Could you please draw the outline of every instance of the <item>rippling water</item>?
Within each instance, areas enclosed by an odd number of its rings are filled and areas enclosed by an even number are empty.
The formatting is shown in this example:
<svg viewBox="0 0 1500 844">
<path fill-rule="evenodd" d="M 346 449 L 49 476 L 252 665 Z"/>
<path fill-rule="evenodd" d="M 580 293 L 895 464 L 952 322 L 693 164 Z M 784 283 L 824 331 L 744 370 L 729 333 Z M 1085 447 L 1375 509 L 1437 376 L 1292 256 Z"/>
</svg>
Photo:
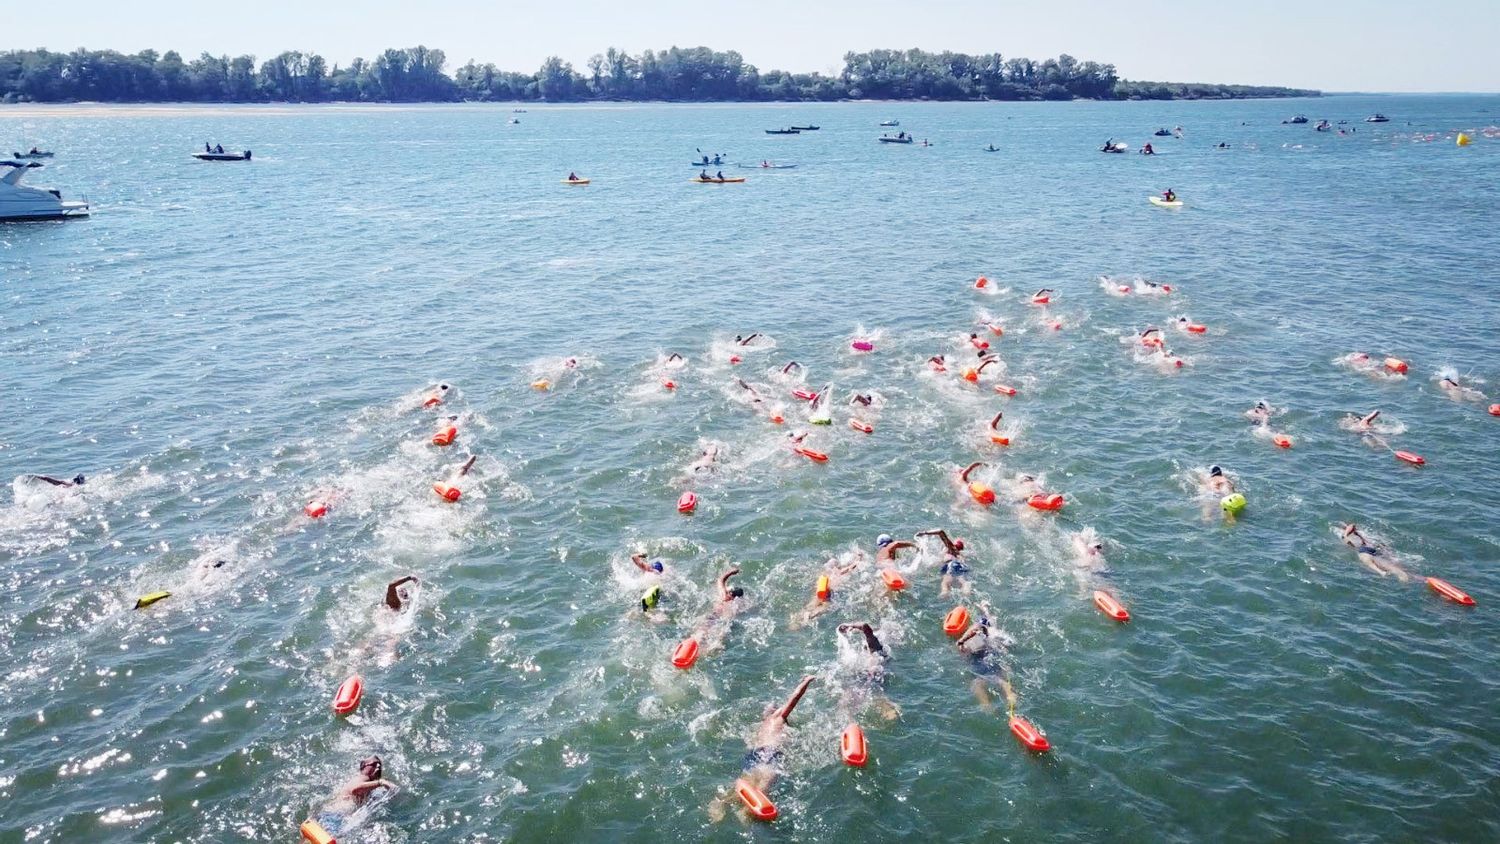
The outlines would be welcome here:
<svg viewBox="0 0 1500 844">
<path fill-rule="evenodd" d="M 0 840 L 286 841 L 372 751 L 402 790 L 352 816 L 342 842 L 609 840 L 1492 840 L 1500 837 L 1497 633 L 1500 437 L 1495 256 L 1500 253 L 1500 140 L 1456 149 L 1451 134 L 1496 123 L 1500 97 L 1345 97 L 1295 103 L 537 107 L 507 126 L 507 108 L 46 108 L 0 111 L 0 137 L 30 137 L 60 154 L 28 180 L 96 203 L 92 220 L 0 228 L 0 473 L 15 480 L 1 508 Z M 970 692 L 968 665 L 942 633 L 936 546 L 904 560 L 913 588 L 889 598 L 867 566 L 835 592 L 832 612 L 798 624 L 824 559 L 935 526 L 969 539 L 973 589 L 1005 635 L 1022 713 L 1047 732 L 1055 751 L 1030 757 Z M 733 781 L 761 715 L 807 672 L 820 677 L 791 722 L 774 826 L 710 820 L 709 802 Z M 689 672 L 670 667 L 670 649 L 712 605 L 714 576 L 735 562 L 751 604 Z M 1446 577 L 1479 600 L 1471 610 L 1360 566 L 1334 531 L 1352 518 L 1414 574 Z M 859 658 L 833 628 L 871 620 L 893 651 L 884 693 L 902 714 L 887 722 L 851 678 Z M 728 186 L 688 185 L 695 148 L 800 165 Z M 783 438 L 808 417 L 789 389 L 832 383 L 835 425 L 810 429 L 822 466 L 788 452 Z M 924 364 L 929 355 L 972 356 L 965 338 L 991 321 L 1005 328 L 978 388 Z M 1203 337 L 1166 331 L 1183 368 L 1161 367 L 1139 351 L 1134 333 L 1183 314 L 1210 327 Z M 425 385 L 452 382 L 460 438 L 447 450 L 427 444 L 438 411 L 417 410 Z M 684 470 L 710 442 L 724 451 L 692 517 L 675 512 Z M 1199 483 L 1214 462 L 1235 477 L 1251 505 L 1227 524 Z M 636 549 L 667 562 L 661 620 L 642 619 Z M 407 572 L 423 578 L 416 610 L 396 624 L 376 610 L 385 582 Z M 1068 496 L 1063 512 L 1045 516 L 1010 503 L 1021 472 Z M 1098 154 L 1106 136 L 1139 145 L 1155 127 L 1180 125 L 1155 158 Z M 985 510 L 961 492 L 955 470 L 977 459 L 1002 501 Z M 361 711 L 341 721 L 328 710 L 334 687 L 355 670 L 367 683 Z M 443 505 L 428 487 L 474 453 L 479 459 L 459 504 Z M 845 768 L 837 737 L 851 717 L 867 728 L 872 764 Z M 187 157 L 204 138 L 256 151 L 252 164 L 208 165 Z M 1241 415 L 1260 398 L 1286 410 L 1271 424 L 1296 446 L 1278 450 Z M 785 406 L 788 426 L 773 426 L 744 403 L 736 376 Z M 1297 110 L 1352 122 L 1349 137 L 1279 124 Z M 853 391 L 876 392 L 872 436 L 845 427 Z M 1356 350 L 1410 361 L 1401 379 L 1342 362 Z M 1130 606 L 1129 625 L 1111 623 L 1087 599 L 1101 585 Z M 81 494 L 25 482 L 29 472 L 90 475 Z M 1340 427 L 1345 413 L 1385 412 L 1378 441 Z M 875 144 L 887 116 L 933 148 Z M 1081 566 L 1075 543 L 1096 535 L 1106 544 L 1103 570 Z M 1446 370 L 1487 396 L 1455 401 L 1436 386 Z M 982 427 L 1003 410 L 1012 446 L 991 446 Z M 1171 186 L 1188 207 L 1157 210 L 1144 197 Z M 808 121 L 821 132 L 770 138 L 761 129 Z M 1174 285 L 1170 296 L 1141 296 L 1138 277 Z M 1393 461 L 1387 446 L 1425 455 L 1421 470 Z M 164 588 L 172 598 L 137 612 L 135 597 Z M 325 520 L 300 515 L 317 496 L 333 501 Z M 733 366 L 734 335 L 763 333 Z M 557 184 L 570 168 L 596 181 L 585 189 Z M 1046 309 L 1026 304 L 1039 287 L 1058 291 Z"/>
</svg>

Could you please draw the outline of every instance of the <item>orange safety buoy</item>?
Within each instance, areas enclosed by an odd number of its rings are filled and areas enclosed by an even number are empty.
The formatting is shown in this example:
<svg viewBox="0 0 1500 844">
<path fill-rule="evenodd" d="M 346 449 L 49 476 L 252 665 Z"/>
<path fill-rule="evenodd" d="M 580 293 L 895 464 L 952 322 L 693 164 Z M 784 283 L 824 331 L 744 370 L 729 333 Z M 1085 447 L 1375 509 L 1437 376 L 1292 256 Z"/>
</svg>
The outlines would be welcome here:
<svg viewBox="0 0 1500 844">
<path fill-rule="evenodd" d="M 798 453 L 816 462 L 827 462 L 829 458 L 826 453 L 821 452 L 798 446 L 794 450 Z"/>
<path fill-rule="evenodd" d="M 868 340 L 856 340 L 851 342 L 851 347 L 854 351 L 863 352 L 870 352 L 874 350 L 874 346 L 872 342 Z"/>
<path fill-rule="evenodd" d="M 662 379 L 661 384 L 662 387 L 667 390 L 675 390 L 677 386 L 675 382 L 669 379 Z"/>
<path fill-rule="evenodd" d="M 990 442 L 997 445 L 1006 446 L 1010 446 L 1011 440 L 1009 437 L 995 433 L 991 433 L 989 436 Z"/>
<path fill-rule="evenodd" d="M 300 829 L 301 835 L 308 844 L 337 844 L 335 838 L 317 821 L 313 819 L 308 819 L 301 824 Z"/>
<path fill-rule="evenodd" d="M 974 285 L 976 289 L 984 289 L 989 285 L 989 280 L 983 276 L 979 276 L 976 280 Z"/>
<path fill-rule="evenodd" d="M 744 359 L 737 355 L 731 355 L 728 360 L 731 365 L 735 365 L 741 363 Z"/>
<path fill-rule="evenodd" d="M 1063 328 L 1063 324 L 1060 322 L 1053 322 L 1050 326 L 1052 330 L 1057 331 L 1061 330 Z"/>
<path fill-rule="evenodd" d="M 441 398 L 436 395 L 431 395 L 421 404 L 424 409 L 430 408 L 441 405 L 443 403 Z"/>
<path fill-rule="evenodd" d="M 978 373 L 977 369 L 970 367 L 962 369 L 961 374 L 962 379 L 969 382 L 977 382 L 978 378 Z"/>
<path fill-rule="evenodd" d="M 831 595 L 831 589 L 830 580 L 827 575 L 822 575 L 817 578 L 815 589 L 815 595 L 818 600 L 825 602 L 829 600 Z"/>
<path fill-rule="evenodd" d="M 895 591 L 905 589 L 907 583 L 897 570 L 889 568 L 882 568 L 881 575 L 883 581 L 889 590 Z"/>
<path fill-rule="evenodd" d="M 784 424 L 784 416 L 779 413 L 774 413 L 769 416 L 769 420 L 774 424 Z"/>
<path fill-rule="evenodd" d="M 858 724 L 850 723 L 843 732 L 841 739 L 841 754 L 844 762 L 851 766 L 863 767 L 868 759 L 867 746 L 864 734 Z"/>
<path fill-rule="evenodd" d="M 989 348 L 989 343 L 985 340 L 975 337 L 971 337 L 969 342 L 977 349 L 984 350 Z"/>
<path fill-rule="evenodd" d="M 435 433 L 431 441 L 433 445 L 440 446 L 448 446 L 453 442 L 457 435 L 457 431 L 456 427 L 451 425 Z"/>
<path fill-rule="evenodd" d="M 674 650 L 671 659 L 673 665 L 681 670 L 691 667 L 699 656 L 699 643 L 697 639 L 690 636 L 679 643 Z"/>
<path fill-rule="evenodd" d="M 1017 390 L 1009 385 L 998 384 L 993 388 L 996 393 L 1012 397 L 1017 396 Z"/>
<path fill-rule="evenodd" d="M 531 382 L 531 387 L 536 390 L 545 391 L 549 390 L 552 384 L 546 379 L 539 379 Z"/>
<path fill-rule="evenodd" d="M 1406 374 L 1409 370 L 1409 365 L 1404 361 L 1400 359 L 1392 357 L 1387 357 L 1384 361 L 1384 366 L 1388 371 L 1398 374 Z"/>
<path fill-rule="evenodd" d="M 1096 606 L 1106 615 L 1119 622 L 1127 622 L 1131 619 L 1128 610 L 1111 595 L 1103 590 L 1095 590 L 1093 594 L 1093 600 Z"/>
<path fill-rule="evenodd" d="M 856 418 L 851 418 L 849 422 L 849 427 L 857 431 L 867 434 L 872 434 L 874 430 L 873 426 L 868 423 Z"/>
<path fill-rule="evenodd" d="M 1435 577 L 1428 577 L 1425 582 L 1433 591 L 1450 601 L 1466 606 L 1476 606 L 1475 600 L 1467 594 L 1445 581 Z"/>
<path fill-rule="evenodd" d="M 1050 303 L 1050 296 L 1043 295 L 1041 296 L 1036 296 L 1032 297 L 1031 302 L 1034 304 L 1045 305 Z"/>
<path fill-rule="evenodd" d="M 1206 334 L 1207 330 L 1207 326 L 1200 324 L 1189 324 L 1185 326 L 1186 331 L 1190 333 L 1201 334 Z"/>
<path fill-rule="evenodd" d="M 320 518 L 326 515 L 328 511 L 328 505 L 324 502 L 315 500 L 308 503 L 304 508 L 304 513 L 307 517 L 315 519 Z"/>
<path fill-rule="evenodd" d="M 1415 466 L 1421 466 L 1425 465 L 1425 460 L 1422 456 L 1406 451 L 1394 451 L 1393 454 L 1397 459 Z"/>
<path fill-rule="evenodd" d="M 995 501 L 995 494 L 993 489 L 987 485 L 976 482 L 968 483 L 967 489 L 972 498 L 978 503 L 985 506 L 992 505 Z"/>
<path fill-rule="evenodd" d="M 694 511 L 698 503 L 698 499 L 695 493 L 691 491 L 687 491 L 680 496 L 677 503 L 678 512 L 686 514 Z"/>
<path fill-rule="evenodd" d="M 338 715 L 343 716 L 349 715 L 358 709 L 362 698 L 363 685 L 361 675 L 355 674 L 350 676 L 338 687 L 332 702 L 333 711 Z"/>
<path fill-rule="evenodd" d="M 456 486 L 451 484 L 440 482 L 432 484 L 432 488 L 438 496 L 449 502 L 457 502 L 461 496 L 461 490 Z"/>
<path fill-rule="evenodd" d="M 953 608 L 946 614 L 943 620 L 943 631 L 950 636 L 959 636 L 968 628 L 970 618 L 968 610 L 961 605 Z"/>
<path fill-rule="evenodd" d="M 1027 498 L 1027 505 L 1034 509 L 1044 511 L 1054 511 L 1059 510 L 1065 505 L 1065 499 L 1061 494 L 1051 493 L 1037 493 Z"/>
<path fill-rule="evenodd" d="M 777 808 L 762 791 L 746 780 L 742 778 L 736 781 L 735 786 L 738 795 L 754 819 L 768 822 L 774 820 L 778 815 Z"/>
<path fill-rule="evenodd" d="M 797 398 L 809 401 L 815 400 L 818 397 L 816 392 L 800 388 L 792 390 L 792 395 Z"/>
<path fill-rule="evenodd" d="M 1490 415 L 1500 417 L 1500 404 L 1493 404 L 1489 406 L 1488 411 Z"/>
<path fill-rule="evenodd" d="M 1273 443 L 1277 446 L 1284 449 L 1290 449 L 1293 445 L 1293 441 L 1289 436 L 1282 434 L 1273 434 L 1272 439 Z"/>
<path fill-rule="evenodd" d="M 1051 746 L 1047 738 L 1028 721 L 1020 716 L 1013 716 L 1010 720 L 1009 726 L 1011 731 L 1026 748 L 1035 752 L 1042 753 L 1049 751 Z"/>
</svg>

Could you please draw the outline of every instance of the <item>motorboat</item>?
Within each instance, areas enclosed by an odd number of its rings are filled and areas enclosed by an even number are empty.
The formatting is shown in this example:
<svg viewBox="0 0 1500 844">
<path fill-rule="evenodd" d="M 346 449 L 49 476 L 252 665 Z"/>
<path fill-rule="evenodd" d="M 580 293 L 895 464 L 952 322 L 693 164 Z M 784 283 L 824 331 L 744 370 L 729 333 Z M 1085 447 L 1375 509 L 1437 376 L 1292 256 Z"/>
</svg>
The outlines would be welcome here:
<svg viewBox="0 0 1500 844">
<path fill-rule="evenodd" d="M 1281 121 L 1284 124 L 1290 124 L 1297 125 L 1309 123 L 1309 119 L 1303 115 L 1298 115 L 1288 120 Z"/>
<path fill-rule="evenodd" d="M 0 210 L 0 221 L 50 220 L 86 216 L 90 213 L 88 202 L 63 200 L 60 191 L 20 185 L 21 180 L 28 171 L 43 166 L 32 162 L 22 163 L 0 159 Z"/>
<path fill-rule="evenodd" d="M 1380 113 L 1376 113 L 1364 119 L 1366 123 L 1381 123 L 1390 122 L 1389 118 Z"/>
<path fill-rule="evenodd" d="M 818 131 L 820 128 L 820 126 L 814 125 L 809 125 L 807 126 L 795 126 L 789 127 L 795 130 L 802 131 Z"/>
<path fill-rule="evenodd" d="M 909 144 L 915 143 L 913 137 L 900 137 L 882 136 L 877 140 L 882 143 Z"/>
<path fill-rule="evenodd" d="M 1106 153 L 1125 153 L 1128 149 L 1128 145 L 1122 142 L 1111 142 L 1101 146 L 1100 151 Z"/>
<path fill-rule="evenodd" d="M 48 159 L 53 158 L 55 153 L 51 151 L 42 151 L 34 146 L 29 152 L 13 152 L 13 157 L 18 160 L 25 160 Z"/>
<path fill-rule="evenodd" d="M 1326 131 L 1331 131 L 1331 124 L 1325 119 L 1319 121 L 1315 126 L 1315 131 L 1325 132 Z"/>
<path fill-rule="evenodd" d="M 885 120 L 878 124 L 881 127 L 896 127 L 900 125 L 899 120 Z"/>
<path fill-rule="evenodd" d="M 784 128 L 782 129 L 768 129 L 764 130 L 767 135 L 793 135 L 800 134 L 800 130 L 793 128 Z"/>
<path fill-rule="evenodd" d="M 250 161 L 252 157 L 252 151 L 246 150 L 242 152 L 201 152 L 192 154 L 194 158 L 205 161 Z"/>
<path fill-rule="evenodd" d="M 1173 134 L 1171 131 L 1165 128 L 1160 128 L 1153 133 L 1155 137 L 1169 137 Z"/>
</svg>

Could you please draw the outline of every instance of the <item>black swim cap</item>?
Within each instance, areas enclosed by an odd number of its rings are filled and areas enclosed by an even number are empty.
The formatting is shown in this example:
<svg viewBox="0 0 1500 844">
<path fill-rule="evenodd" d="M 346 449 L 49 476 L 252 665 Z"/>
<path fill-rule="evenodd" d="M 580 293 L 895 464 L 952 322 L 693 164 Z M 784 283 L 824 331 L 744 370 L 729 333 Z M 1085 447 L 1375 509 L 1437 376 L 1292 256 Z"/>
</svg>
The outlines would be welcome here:
<svg viewBox="0 0 1500 844">
<path fill-rule="evenodd" d="M 729 594 L 731 597 L 736 599 L 744 596 L 744 589 L 736 585 L 729 590 Z"/>
<path fill-rule="evenodd" d="M 83 485 L 85 482 L 85 476 L 82 474 L 78 474 L 73 480 L 74 485 Z"/>
</svg>

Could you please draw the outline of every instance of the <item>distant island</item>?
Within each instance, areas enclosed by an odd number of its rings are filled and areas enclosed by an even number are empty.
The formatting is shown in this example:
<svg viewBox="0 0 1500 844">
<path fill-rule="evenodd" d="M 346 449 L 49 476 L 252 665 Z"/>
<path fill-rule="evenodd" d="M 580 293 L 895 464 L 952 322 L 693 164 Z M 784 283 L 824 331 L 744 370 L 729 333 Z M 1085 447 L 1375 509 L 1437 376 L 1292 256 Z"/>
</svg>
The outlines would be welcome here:
<svg viewBox="0 0 1500 844">
<path fill-rule="evenodd" d="M 964 101 L 1169 100 L 1321 96 L 1319 91 L 1266 86 L 1128 81 L 1118 78 L 1114 65 L 1079 61 L 1066 54 L 1037 63 L 1031 59 L 916 50 L 877 50 L 847 53 L 839 76 L 759 70 L 733 51 L 721 52 L 702 47 L 630 54 L 614 47 L 589 59 L 584 73 L 557 57 L 549 57 L 535 73 L 505 71 L 471 61 L 448 75 L 444 51 L 420 47 L 385 50 L 370 62 L 359 57 L 346 67 L 332 66 L 317 53 L 285 52 L 258 64 L 254 56 L 202 56 L 186 63 L 176 51 L 128 54 L 80 49 L 66 54 L 42 49 L 0 51 L 0 102 L 194 102 L 198 103 L 333 102 L 593 102 L 597 101 L 744 102 L 825 102 L 866 99 Z"/>
</svg>

